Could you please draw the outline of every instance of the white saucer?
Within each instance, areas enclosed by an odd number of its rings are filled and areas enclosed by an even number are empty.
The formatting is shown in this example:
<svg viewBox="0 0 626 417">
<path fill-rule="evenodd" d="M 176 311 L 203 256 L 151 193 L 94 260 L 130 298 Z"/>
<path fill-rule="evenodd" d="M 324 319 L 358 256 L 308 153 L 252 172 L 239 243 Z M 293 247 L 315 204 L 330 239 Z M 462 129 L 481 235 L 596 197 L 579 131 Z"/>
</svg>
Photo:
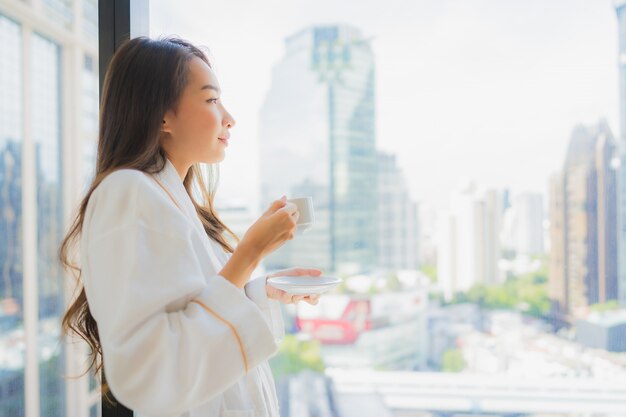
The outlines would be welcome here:
<svg viewBox="0 0 626 417">
<path fill-rule="evenodd" d="M 282 290 L 290 294 L 306 295 L 321 294 L 337 286 L 341 282 L 341 278 L 326 276 L 281 276 L 269 278 L 267 282 L 274 287 Z"/>
</svg>

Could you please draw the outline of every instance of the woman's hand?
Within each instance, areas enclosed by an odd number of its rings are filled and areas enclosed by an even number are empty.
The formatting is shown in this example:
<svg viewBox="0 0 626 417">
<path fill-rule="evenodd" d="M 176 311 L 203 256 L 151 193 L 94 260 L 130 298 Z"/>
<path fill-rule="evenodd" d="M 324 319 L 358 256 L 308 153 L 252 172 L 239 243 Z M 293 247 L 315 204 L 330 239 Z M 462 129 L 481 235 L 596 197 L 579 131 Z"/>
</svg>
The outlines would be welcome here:
<svg viewBox="0 0 626 417">
<path fill-rule="evenodd" d="M 280 199 L 274 201 L 263 215 L 250 227 L 241 240 L 237 248 L 243 247 L 249 252 L 256 253 L 260 260 L 274 251 L 284 244 L 288 240 L 293 239 L 296 229 L 296 223 L 299 217 L 299 213 L 295 204 L 286 202 L 286 197 L 284 196 Z"/>
<path fill-rule="evenodd" d="M 239 288 L 243 288 L 248 281 L 251 274 L 263 258 L 275 250 L 287 241 L 293 238 L 296 229 L 296 225 L 299 215 L 296 205 L 286 202 L 284 195 L 281 199 L 274 201 L 265 213 L 249 228 L 229 259 L 220 272 L 222 276 Z"/>
<path fill-rule="evenodd" d="M 317 304 L 319 299 L 319 295 L 291 295 L 284 291 L 274 287 L 269 284 L 266 284 L 266 291 L 268 298 L 277 300 L 285 304 L 296 303 L 303 300 L 313 305 Z M 289 269 L 281 270 L 268 275 L 266 278 L 282 276 L 318 276 L 322 275 L 322 271 L 317 269 L 305 268 L 291 268 Z"/>
</svg>

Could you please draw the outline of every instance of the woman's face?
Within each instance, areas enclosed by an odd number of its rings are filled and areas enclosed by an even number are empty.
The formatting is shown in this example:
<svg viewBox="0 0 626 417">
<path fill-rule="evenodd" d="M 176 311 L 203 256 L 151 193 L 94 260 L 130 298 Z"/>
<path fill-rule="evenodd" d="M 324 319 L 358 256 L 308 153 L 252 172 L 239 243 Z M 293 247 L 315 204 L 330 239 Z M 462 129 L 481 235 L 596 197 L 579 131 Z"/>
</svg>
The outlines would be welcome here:
<svg viewBox="0 0 626 417">
<path fill-rule="evenodd" d="M 212 69 L 199 58 L 195 57 L 189 63 L 188 83 L 183 92 L 175 110 L 170 110 L 165 114 L 162 131 L 170 134 L 163 137 L 163 147 L 170 158 L 177 163 L 186 168 L 197 162 L 210 163 L 216 163 L 222 161 L 225 156 L 225 149 L 228 145 L 229 130 L 236 122 L 220 101 L 220 90 L 218 81 Z"/>
</svg>

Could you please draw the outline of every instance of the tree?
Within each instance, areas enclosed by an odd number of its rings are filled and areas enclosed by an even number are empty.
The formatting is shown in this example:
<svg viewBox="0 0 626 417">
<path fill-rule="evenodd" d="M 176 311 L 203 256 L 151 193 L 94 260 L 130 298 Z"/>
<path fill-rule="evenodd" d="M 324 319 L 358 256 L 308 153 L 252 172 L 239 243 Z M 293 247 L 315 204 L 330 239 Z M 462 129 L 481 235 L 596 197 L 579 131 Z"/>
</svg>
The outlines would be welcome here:
<svg viewBox="0 0 626 417">
<path fill-rule="evenodd" d="M 386 286 L 387 290 L 394 292 L 400 291 L 402 289 L 402 285 L 396 273 L 389 273 L 386 278 Z"/>
<path fill-rule="evenodd" d="M 317 372 L 323 372 L 325 367 L 320 354 L 320 344 L 317 340 L 307 341 L 298 340 L 297 335 L 286 335 L 277 355 L 270 359 L 270 361 L 274 376 L 277 380 L 286 375 L 296 374 L 305 369 L 308 369 Z"/>
<path fill-rule="evenodd" d="M 467 292 L 455 294 L 451 304 L 470 302 L 476 304 L 484 309 L 502 309 L 517 310 L 533 316 L 540 317 L 545 316 L 550 311 L 550 304 L 547 285 L 548 280 L 547 257 L 537 257 L 541 264 L 536 271 L 508 279 L 500 285 L 494 285 L 474 284 Z"/>
<path fill-rule="evenodd" d="M 438 277 L 437 268 L 435 265 L 424 265 L 420 267 L 423 274 L 430 278 L 431 282 L 435 283 L 438 281 Z"/>
<path fill-rule="evenodd" d="M 602 313 L 608 311 L 615 310 L 620 308 L 620 306 L 617 300 L 611 300 L 604 303 L 597 303 L 590 306 L 591 311 Z"/>
<path fill-rule="evenodd" d="M 462 352 L 458 349 L 448 349 L 443 353 L 442 360 L 442 370 L 445 372 L 460 372 L 466 367 L 466 363 L 462 355 Z"/>
</svg>

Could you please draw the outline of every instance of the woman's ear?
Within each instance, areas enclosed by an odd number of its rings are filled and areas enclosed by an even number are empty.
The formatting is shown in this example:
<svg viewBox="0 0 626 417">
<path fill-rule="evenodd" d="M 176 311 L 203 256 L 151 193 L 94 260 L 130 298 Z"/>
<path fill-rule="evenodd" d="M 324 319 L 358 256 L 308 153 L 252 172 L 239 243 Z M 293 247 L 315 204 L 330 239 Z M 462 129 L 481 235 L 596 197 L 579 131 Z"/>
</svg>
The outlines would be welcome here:
<svg viewBox="0 0 626 417">
<path fill-rule="evenodd" d="M 171 128 L 169 120 L 170 120 L 169 116 L 166 114 L 163 118 L 161 128 L 161 132 L 166 133 L 171 133 Z"/>
</svg>

